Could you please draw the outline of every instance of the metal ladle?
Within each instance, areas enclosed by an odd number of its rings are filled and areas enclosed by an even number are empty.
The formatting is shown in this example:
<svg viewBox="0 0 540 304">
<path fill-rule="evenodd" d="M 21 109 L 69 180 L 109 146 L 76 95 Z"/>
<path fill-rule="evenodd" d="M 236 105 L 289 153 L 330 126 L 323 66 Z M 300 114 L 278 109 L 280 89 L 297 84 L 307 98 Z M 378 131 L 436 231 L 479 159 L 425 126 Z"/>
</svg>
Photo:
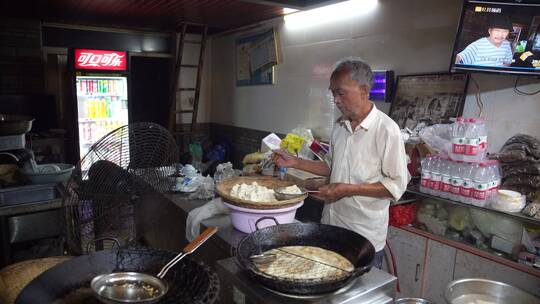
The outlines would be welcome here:
<svg viewBox="0 0 540 304">
<path fill-rule="evenodd" d="M 285 193 L 284 191 L 286 187 L 281 187 L 274 189 L 274 196 L 275 196 L 277 200 L 288 200 L 303 196 L 309 193 L 317 193 L 321 191 L 315 190 L 308 190 L 304 188 L 300 187 L 299 188 L 301 192 L 301 193 L 292 194 L 290 193 Z"/>
<path fill-rule="evenodd" d="M 192 253 L 214 234 L 218 231 L 217 227 L 209 227 L 186 246 L 184 248 L 181 253 L 176 256 L 162 268 L 160 272 L 155 276 L 149 274 L 133 272 L 121 272 L 105 274 L 100 275 L 93 278 L 90 285 L 93 292 L 101 302 L 109 304 L 128 303 L 144 303 L 146 304 L 158 302 L 168 291 L 168 284 L 162 279 L 171 268 L 186 256 Z"/>
</svg>

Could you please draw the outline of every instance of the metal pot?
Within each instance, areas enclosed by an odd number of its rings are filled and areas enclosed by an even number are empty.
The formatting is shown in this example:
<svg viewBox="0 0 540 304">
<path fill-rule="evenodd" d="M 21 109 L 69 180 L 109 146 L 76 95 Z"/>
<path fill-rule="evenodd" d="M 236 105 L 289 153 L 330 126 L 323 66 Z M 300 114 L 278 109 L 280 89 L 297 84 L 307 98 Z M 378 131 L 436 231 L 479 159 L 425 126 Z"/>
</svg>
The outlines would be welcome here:
<svg viewBox="0 0 540 304">
<path fill-rule="evenodd" d="M 134 303 L 142 303 L 149 304 L 158 302 L 167 292 L 169 287 L 163 279 L 170 269 L 187 255 L 192 253 L 214 234 L 219 230 L 215 227 L 208 227 L 205 231 L 198 236 L 183 249 L 181 253 L 174 257 L 170 262 L 166 264 L 156 276 L 144 273 L 132 272 L 118 272 L 103 274 L 93 278 L 90 285 L 92 290 L 101 302 L 109 304 Z"/>
<path fill-rule="evenodd" d="M 361 235 L 350 230 L 335 226 L 311 223 L 294 223 L 292 224 L 281 224 L 257 230 L 242 239 L 237 246 L 236 259 L 241 268 L 245 269 L 251 277 L 268 287 L 277 291 L 291 294 L 304 295 L 321 294 L 337 290 L 363 274 L 370 270 L 375 253 L 373 245 Z M 333 251 L 341 255 L 350 261 L 356 267 L 351 273 L 338 279 L 326 280 L 286 280 L 260 273 L 254 264 L 253 257 L 272 249 L 287 246 L 314 246 Z M 262 217 L 259 221 L 265 219 L 274 219 Z"/>
<path fill-rule="evenodd" d="M 15 135 L 25 134 L 31 130 L 34 119 L 28 116 L 14 115 L 0 114 L 0 136 Z"/>
<path fill-rule="evenodd" d="M 456 280 L 448 284 L 445 294 L 445 299 L 448 304 L 461 303 L 467 303 L 472 302 L 475 300 L 483 300 L 489 302 L 505 304 L 504 303 L 512 304 L 516 303 L 523 304 L 536 304 L 540 303 L 540 299 L 528 293 L 510 285 L 501 282 L 477 278 L 467 278 L 465 279 Z"/>
</svg>

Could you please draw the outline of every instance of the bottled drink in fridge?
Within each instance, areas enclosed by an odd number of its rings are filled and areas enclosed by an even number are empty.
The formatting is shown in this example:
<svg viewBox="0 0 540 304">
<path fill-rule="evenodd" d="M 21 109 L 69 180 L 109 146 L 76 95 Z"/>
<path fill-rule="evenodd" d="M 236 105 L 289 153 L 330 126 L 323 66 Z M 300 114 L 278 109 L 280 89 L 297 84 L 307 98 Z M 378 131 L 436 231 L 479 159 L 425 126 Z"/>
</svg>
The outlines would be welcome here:
<svg viewBox="0 0 540 304">
<path fill-rule="evenodd" d="M 473 192 L 473 178 L 475 171 L 475 167 L 476 169 L 475 163 L 470 162 L 468 163 L 464 163 L 463 178 L 463 183 L 460 190 L 460 194 L 459 201 L 465 203 L 471 203 L 471 199 Z"/>
<path fill-rule="evenodd" d="M 463 117 L 458 117 L 452 127 L 452 150 L 449 156 L 454 160 L 459 161 L 463 160 L 463 156 L 465 152 L 465 126 Z"/>
<path fill-rule="evenodd" d="M 431 167 L 430 169 L 431 163 L 431 155 L 428 154 L 421 162 L 421 177 L 420 192 L 425 193 L 429 193 L 430 182 L 431 178 Z"/>
<path fill-rule="evenodd" d="M 87 130 L 86 135 L 85 141 L 90 142 L 92 139 L 92 132 L 91 123 L 89 122 L 85 124 L 85 129 Z"/>
<path fill-rule="evenodd" d="M 489 187 L 489 180 L 487 167 L 486 163 L 480 163 L 478 169 L 476 170 L 473 182 L 474 188 L 473 196 L 470 202 L 474 205 L 483 207 L 486 206 Z"/>
<path fill-rule="evenodd" d="M 90 124 L 91 136 L 90 141 L 92 141 L 94 142 L 99 138 L 98 129 L 95 123 L 96 122 L 91 122 Z"/>
<path fill-rule="evenodd" d="M 116 81 L 118 80 L 110 80 L 109 87 L 111 94 L 115 95 L 117 94 L 116 85 Z"/>
</svg>

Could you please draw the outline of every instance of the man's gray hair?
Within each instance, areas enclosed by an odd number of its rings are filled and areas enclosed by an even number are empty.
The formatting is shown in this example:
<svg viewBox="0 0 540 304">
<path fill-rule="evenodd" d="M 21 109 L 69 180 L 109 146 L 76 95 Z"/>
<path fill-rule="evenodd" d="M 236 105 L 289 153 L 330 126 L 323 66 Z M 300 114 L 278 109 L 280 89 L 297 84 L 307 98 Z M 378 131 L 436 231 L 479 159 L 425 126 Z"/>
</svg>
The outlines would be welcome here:
<svg viewBox="0 0 540 304">
<path fill-rule="evenodd" d="M 339 72 L 344 71 L 348 71 L 350 79 L 356 81 L 360 85 L 367 85 L 371 89 L 373 85 L 373 73 L 371 67 L 367 64 L 359 57 L 347 57 L 337 62 L 333 71 L 332 76 Z"/>
</svg>

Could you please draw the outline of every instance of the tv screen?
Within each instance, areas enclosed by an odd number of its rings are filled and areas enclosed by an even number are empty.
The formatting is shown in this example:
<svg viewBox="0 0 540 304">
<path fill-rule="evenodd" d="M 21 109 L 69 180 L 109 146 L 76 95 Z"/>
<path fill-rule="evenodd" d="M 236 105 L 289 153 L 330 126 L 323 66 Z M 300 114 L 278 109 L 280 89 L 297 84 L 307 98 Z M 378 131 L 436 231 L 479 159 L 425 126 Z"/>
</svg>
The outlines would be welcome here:
<svg viewBox="0 0 540 304">
<path fill-rule="evenodd" d="M 481 1 L 465 0 L 463 7 L 459 28 L 454 46 L 453 54 L 451 62 L 451 71 L 481 71 L 499 73 L 509 73 L 527 75 L 540 75 L 540 0 L 531 0 Z"/>
</svg>

